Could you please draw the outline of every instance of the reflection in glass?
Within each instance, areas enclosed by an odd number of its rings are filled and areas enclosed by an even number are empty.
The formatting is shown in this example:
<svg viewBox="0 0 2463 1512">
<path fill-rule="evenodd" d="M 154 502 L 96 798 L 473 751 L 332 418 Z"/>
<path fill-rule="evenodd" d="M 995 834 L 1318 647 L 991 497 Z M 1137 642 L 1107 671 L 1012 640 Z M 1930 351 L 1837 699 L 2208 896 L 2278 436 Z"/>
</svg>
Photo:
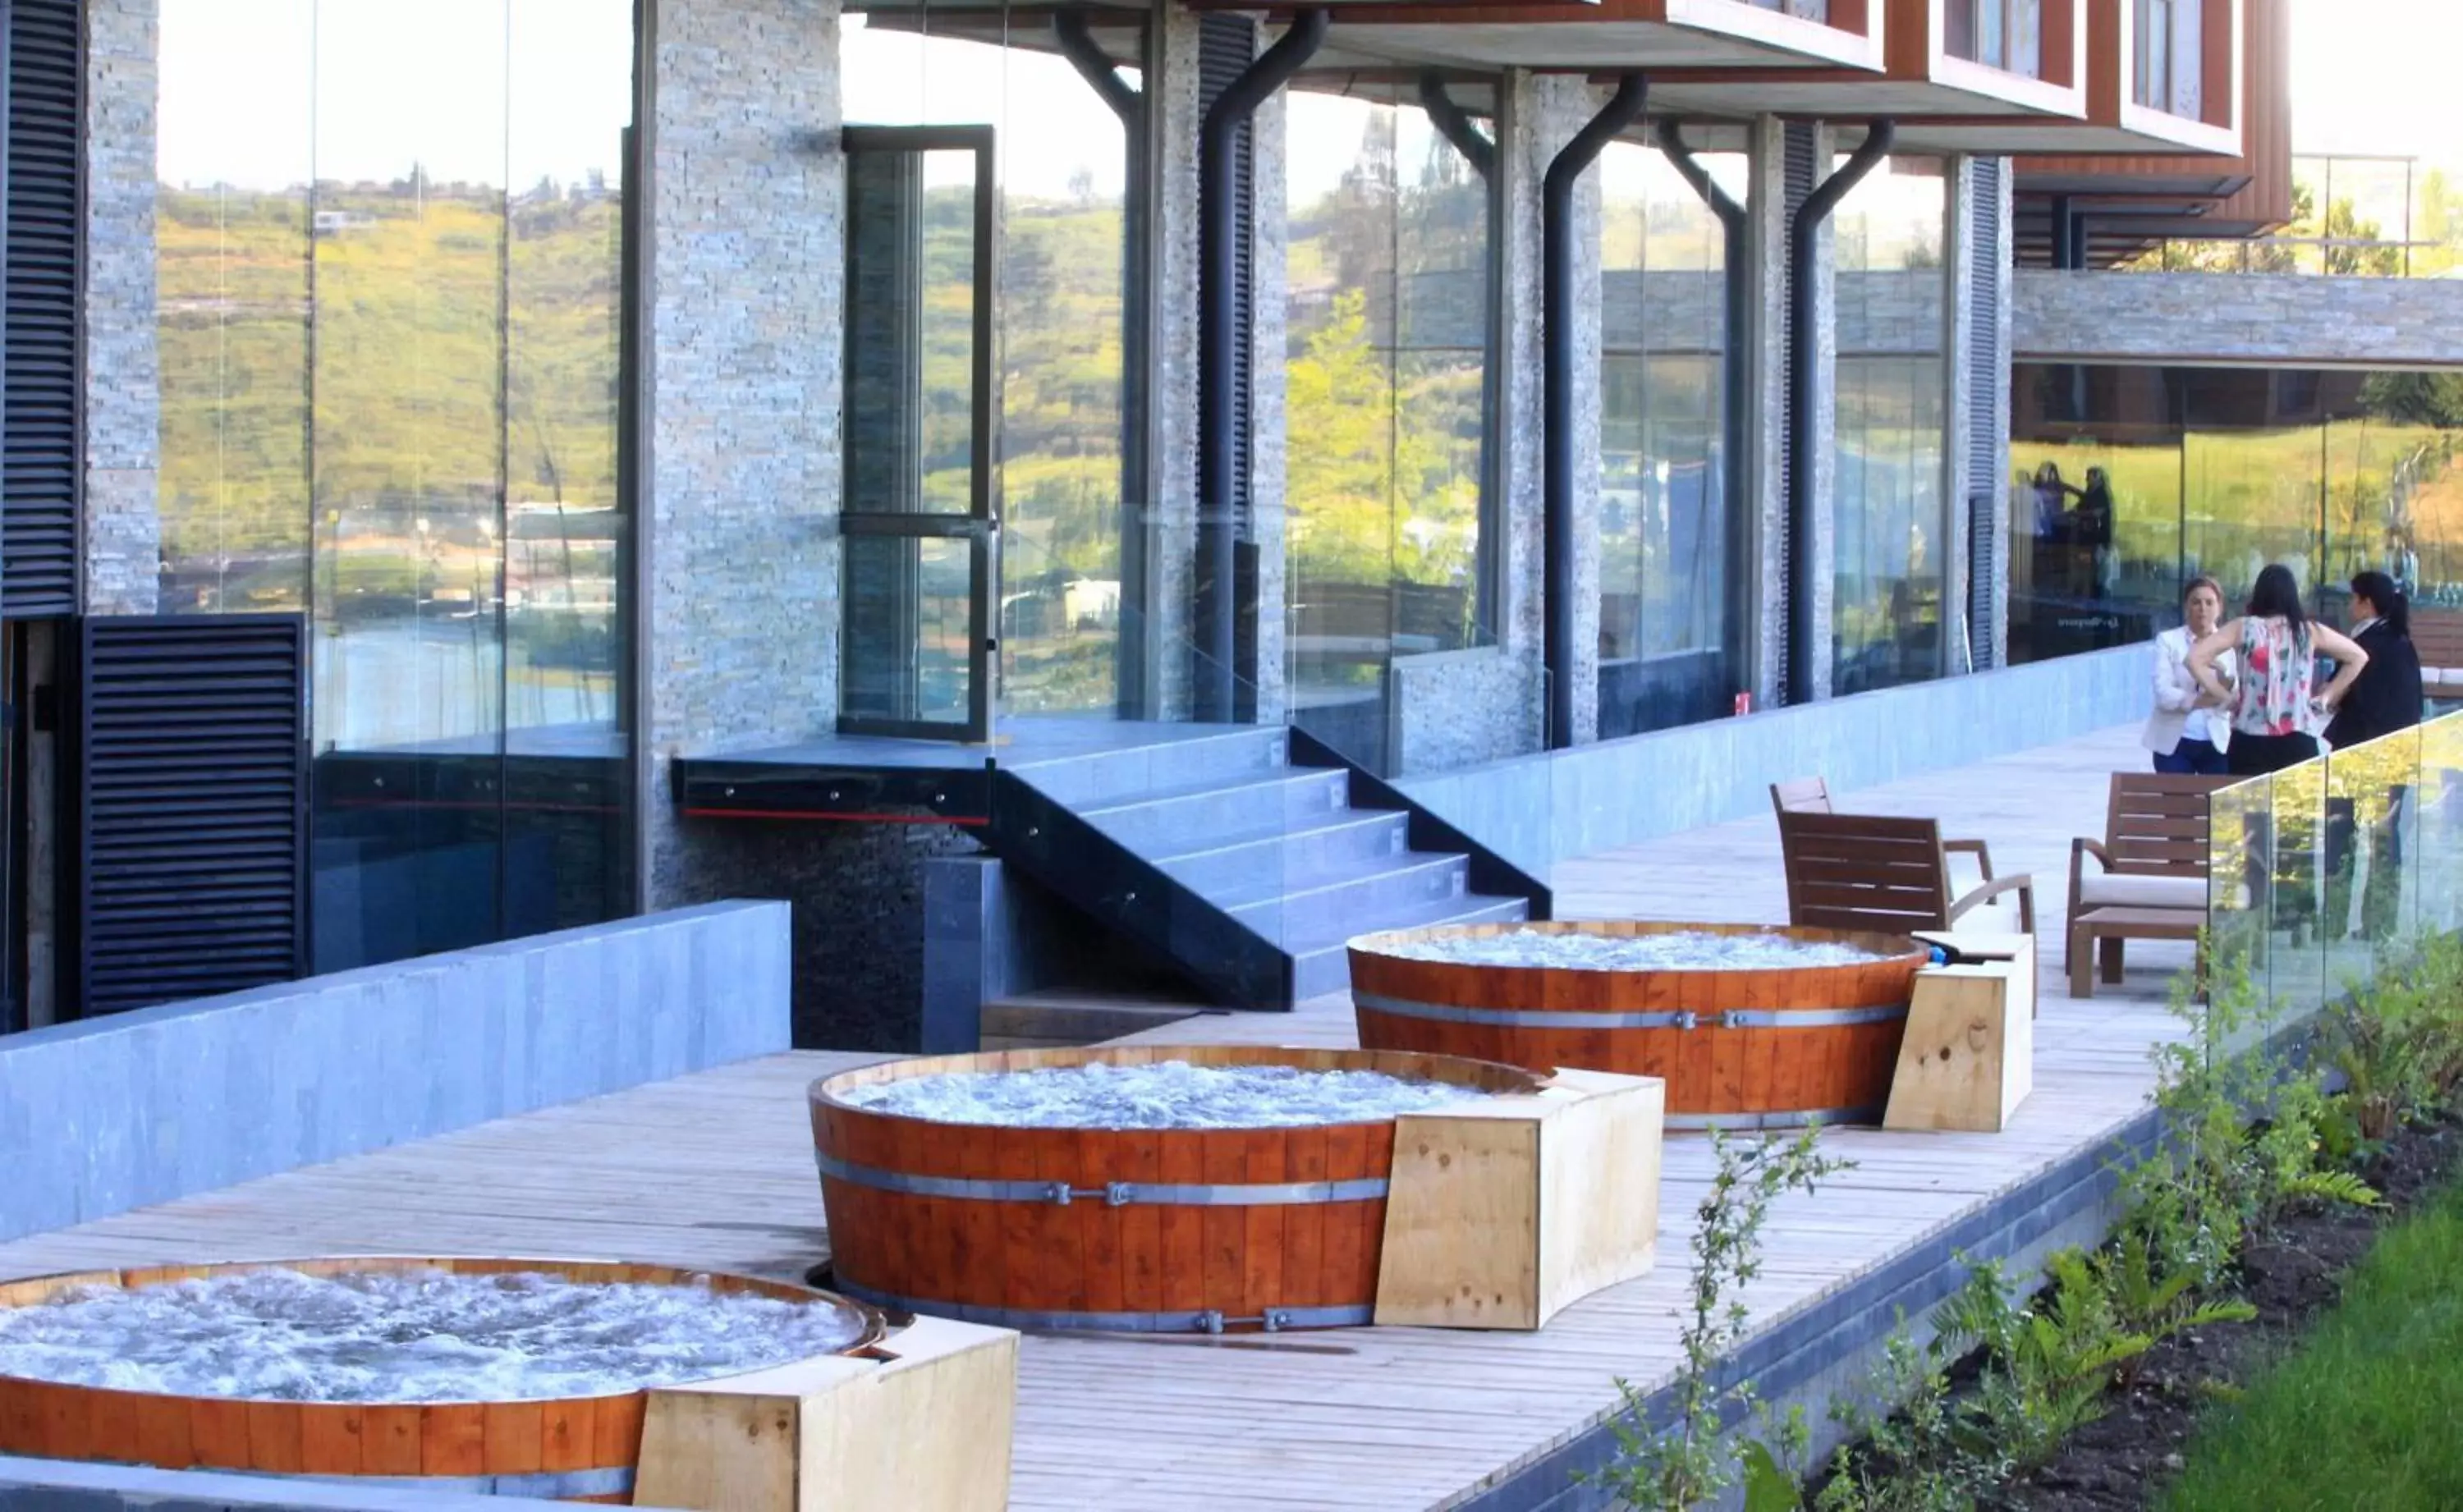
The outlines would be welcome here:
<svg viewBox="0 0 2463 1512">
<path fill-rule="evenodd" d="M 1478 598 L 1489 381 L 1491 192 L 1486 180 L 1417 106 L 1298 92 L 1289 98 L 1286 420 L 1287 620 L 1292 718 L 1356 760 L 1382 770 L 1396 763 L 1390 681 L 1396 659 L 1493 642 Z"/>
<path fill-rule="evenodd" d="M 839 44 L 845 119 L 860 124 L 990 125 L 994 129 L 999 202 L 995 474 L 1004 543 L 1000 558 L 1000 707 L 1010 715 L 1111 711 L 1122 698 L 1117 658 L 1129 586 L 1123 536 L 1144 529 L 1144 502 L 1127 496 L 1125 227 L 1128 140 L 1120 119 L 1057 53 L 1002 42 L 1020 22 L 998 13 L 882 10 L 843 21 Z M 924 172 L 934 277 L 952 279 L 971 243 L 955 240 L 961 222 L 944 216 L 972 171 L 937 153 Z M 867 480 L 869 492 L 887 498 L 930 496 L 930 509 L 966 508 L 948 495 L 970 438 L 930 418 L 934 469 L 904 495 L 894 476 Z M 930 363 L 961 365 L 970 333 L 956 329 L 953 311 L 928 306 Z M 1134 63 L 1142 51 L 1142 21 L 1107 14 L 1092 32 L 1117 61 Z M 905 508 L 907 504 L 863 502 L 861 490 L 849 495 L 850 508 Z M 851 342 L 866 317 L 864 300 L 851 300 Z M 875 328 L 861 335 L 866 345 L 895 336 Z"/>
<path fill-rule="evenodd" d="M 1727 269 L 1725 232 L 1717 216 L 1656 148 L 1619 141 L 1602 156 L 1600 735 L 1607 739 L 1726 714 L 1736 680 L 1725 661 L 1729 624 L 1726 487 L 1723 420 Z M 1745 197 L 1746 161 L 1740 154 L 1707 154 L 1703 164 L 1733 197 Z"/>
<path fill-rule="evenodd" d="M 1942 350 L 1945 291 L 1941 253 L 1947 203 L 1946 181 L 1937 161 L 1892 159 L 1856 186 L 1835 211 L 1838 330 L 1834 511 L 1835 570 L 1833 692 L 1845 694 L 1931 679 L 1943 671 L 1945 508 L 1942 489 L 1947 405 Z"/>
<path fill-rule="evenodd" d="M 845 542 L 847 602 L 843 643 L 841 712 L 861 720 L 913 724 L 965 724 L 969 718 L 972 543 L 963 538 L 849 536 Z"/>
<path fill-rule="evenodd" d="M 325 0 L 163 0 L 158 150 L 164 608 L 309 610 L 314 625 L 316 964 L 327 970 L 607 917 L 628 905 L 620 716 L 622 511 L 615 482 L 622 134 L 630 117 L 633 28 L 630 0 L 442 0 L 414 10 Z"/>
</svg>

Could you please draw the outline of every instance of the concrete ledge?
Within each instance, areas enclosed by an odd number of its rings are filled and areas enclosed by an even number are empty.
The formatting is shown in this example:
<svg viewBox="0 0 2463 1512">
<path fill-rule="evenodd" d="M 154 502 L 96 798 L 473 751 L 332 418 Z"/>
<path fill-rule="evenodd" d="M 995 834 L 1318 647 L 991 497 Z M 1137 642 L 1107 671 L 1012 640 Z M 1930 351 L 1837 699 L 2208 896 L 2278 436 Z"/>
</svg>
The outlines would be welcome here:
<svg viewBox="0 0 2463 1512">
<path fill-rule="evenodd" d="M 1542 875 L 1559 858 L 1590 854 L 1767 810 L 1769 784 L 1793 777 L 1822 774 L 1837 791 L 1880 784 L 1923 771 L 1967 765 L 2137 720 L 2147 706 L 2148 648 L 2125 647 L 1720 720 L 1396 783 L 1408 795 L 1527 871 Z"/>
<path fill-rule="evenodd" d="M 2017 361 L 2159 361 L 2188 365 L 2262 364 L 2271 366 L 2386 368 L 2463 366 L 2463 280 L 2288 274 L 2133 273 L 2017 270 L 2012 282 L 2013 351 Z"/>
<path fill-rule="evenodd" d="M 781 902 L 723 902 L 0 1037 L 0 1242 L 790 1048 L 790 909 Z"/>
<path fill-rule="evenodd" d="M 193 1471 L 171 1472 L 138 1467 L 0 1457 L 0 1512 L 120 1512 L 129 1508 L 150 1512 L 518 1512 L 518 1508 L 569 1508 L 571 1503 L 524 1498 L 433 1493 L 379 1484 L 353 1486 L 345 1482 Z"/>
</svg>

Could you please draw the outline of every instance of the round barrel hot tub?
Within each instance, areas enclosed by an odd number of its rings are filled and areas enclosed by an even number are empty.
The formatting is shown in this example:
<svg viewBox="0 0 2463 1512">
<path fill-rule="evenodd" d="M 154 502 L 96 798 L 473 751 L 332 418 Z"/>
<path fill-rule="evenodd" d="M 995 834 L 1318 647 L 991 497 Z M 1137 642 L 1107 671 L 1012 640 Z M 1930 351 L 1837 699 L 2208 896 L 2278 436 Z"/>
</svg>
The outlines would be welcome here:
<svg viewBox="0 0 2463 1512">
<path fill-rule="evenodd" d="M 0 1455 L 323 1478 L 377 1477 L 417 1489 L 629 1504 L 650 1389 L 872 1348 L 886 1332 L 876 1309 L 811 1287 L 728 1274 L 601 1262 L 494 1258 L 347 1257 L 65 1273 L 0 1284 Z M 643 1348 L 628 1357 L 606 1331 L 628 1323 Z M 559 1336 L 575 1352 L 556 1358 Z"/>
<path fill-rule="evenodd" d="M 1906 937 L 1768 926 L 1631 921 L 1588 921 L 1435 927 L 1362 936 L 1348 945 L 1360 1043 L 1373 1048 L 1469 1056 L 1536 1069 L 1579 1068 L 1663 1078 L 1669 1129 L 1793 1127 L 1811 1122 L 1878 1122 L 1885 1106 L 1916 977 L 1930 953 Z"/>
<path fill-rule="evenodd" d="M 1401 1112 L 1543 1089 L 1546 1079 L 1514 1068 L 1422 1052 L 1164 1046 L 998 1052 L 904 1061 L 839 1073 L 812 1085 L 810 1112 L 832 1251 L 831 1286 L 882 1306 L 1015 1328 L 1210 1332 L 1352 1326 L 1370 1322 L 1377 1292 L 1396 1118 Z"/>
</svg>

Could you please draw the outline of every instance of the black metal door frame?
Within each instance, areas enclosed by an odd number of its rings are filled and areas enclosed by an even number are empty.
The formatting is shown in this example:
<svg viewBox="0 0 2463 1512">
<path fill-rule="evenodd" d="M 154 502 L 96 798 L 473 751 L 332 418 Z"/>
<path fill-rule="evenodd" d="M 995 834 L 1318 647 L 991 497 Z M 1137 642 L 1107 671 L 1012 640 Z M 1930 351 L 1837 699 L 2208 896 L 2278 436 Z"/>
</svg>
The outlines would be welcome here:
<svg viewBox="0 0 2463 1512">
<path fill-rule="evenodd" d="M 998 514 L 992 453 L 994 443 L 992 325 L 995 257 L 995 129 L 990 125 L 915 126 L 849 125 L 842 129 L 842 149 L 851 158 L 861 153 L 920 154 L 937 151 L 964 151 L 974 157 L 974 268 L 970 395 L 970 471 L 968 513 L 961 515 L 842 508 L 839 523 L 844 538 L 963 539 L 970 543 L 968 717 L 964 724 L 854 716 L 839 708 L 836 726 L 844 733 L 982 744 L 992 739 L 994 680 L 997 674 L 994 607 L 998 587 Z M 850 341 L 846 358 L 851 370 L 856 355 Z M 843 571 L 854 571 L 851 554 Z M 846 297 L 856 296 L 851 281 Z"/>
</svg>

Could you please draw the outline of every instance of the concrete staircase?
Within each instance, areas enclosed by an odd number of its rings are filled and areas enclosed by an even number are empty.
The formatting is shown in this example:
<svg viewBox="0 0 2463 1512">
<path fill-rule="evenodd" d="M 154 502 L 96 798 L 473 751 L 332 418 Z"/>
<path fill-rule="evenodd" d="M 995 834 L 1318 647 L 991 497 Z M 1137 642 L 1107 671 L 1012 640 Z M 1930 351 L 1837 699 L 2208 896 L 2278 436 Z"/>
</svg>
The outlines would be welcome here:
<svg viewBox="0 0 2463 1512">
<path fill-rule="evenodd" d="M 1370 931 L 1433 924 L 1519 920 L 1529 913 L 1524 897 L 1477 895 L 1471 889 L 1471 859 L 1462 853 L 1410 849 L 1413 814 L 1404 808 L 1354 808 L 1354 775 L 1343 767 L 1293 766 L 1287 731 L 1267 726 L 1204 734 L 1145 747 L 1013 768 L 1017 776 L 1253 937 L 1288 959 L 1293 1002 L 1340 990 L 1349 985 L 1345 940 Z"/>
</svg>

